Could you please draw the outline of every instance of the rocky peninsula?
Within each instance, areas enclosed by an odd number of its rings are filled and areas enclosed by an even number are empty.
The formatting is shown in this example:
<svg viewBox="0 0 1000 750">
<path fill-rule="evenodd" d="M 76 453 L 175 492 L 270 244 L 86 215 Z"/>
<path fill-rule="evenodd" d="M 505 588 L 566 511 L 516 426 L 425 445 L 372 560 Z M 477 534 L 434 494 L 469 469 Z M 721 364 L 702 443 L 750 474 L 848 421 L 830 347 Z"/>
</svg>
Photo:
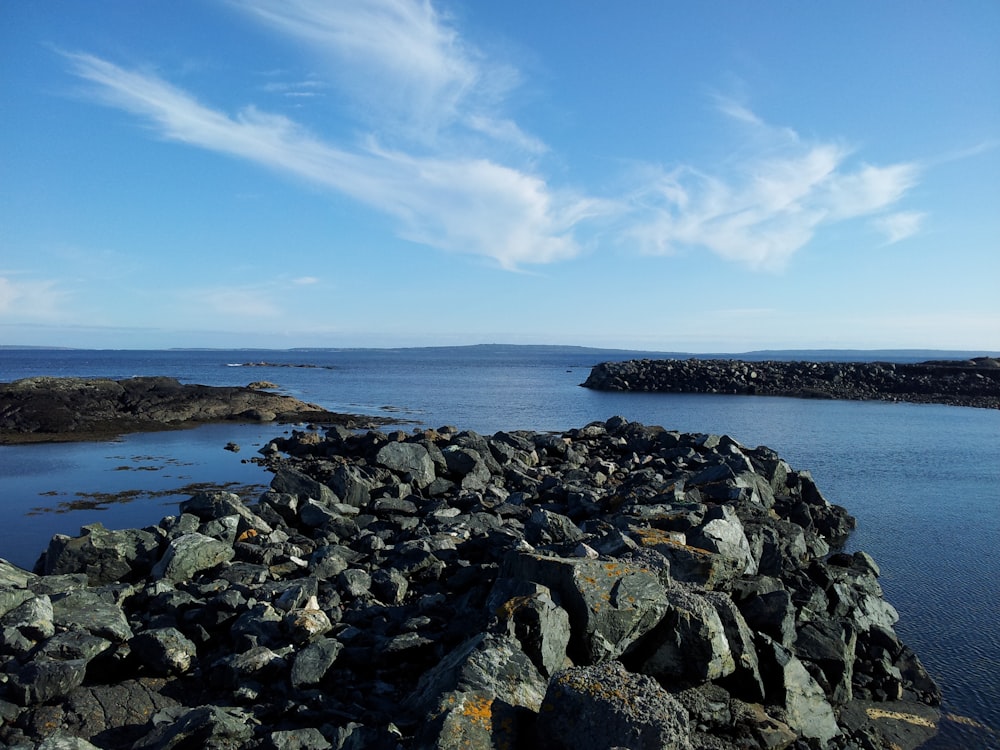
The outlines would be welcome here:
<svg viewBox="0 0 1000 750">
<path fill-rule="evenodd" d="M 758 395 L 829 399 L 899 401 L 1000 409 L 1000 359 L 981 357 L 968 360 L 930 361 L 912 364 L 877 362 L 855 362 L 751 361 L 719 359 L 648 359 L 600 363 L 593 368 L 583 386 L 597 390 Z"/>
<path fill-rule="evenodd" d="M 0 384 L 0 444 L 105 439 L 131 432 L 186 428 L 219 421 L 274 422 L 314 421 L 360 427 L 384 424 L 386 420 L 332 413 L 320 407 L 286 395 L 268 392 L 261 387 L 274 385 L 260 382 L 257 387 L 221 387 L 182 383 L 170 377 L 138 377 L 120 380 L 79 378 L 34 377 Z"/>
<path fill-rule="evenodd" d="M 866 554 L 835 551 L 855 524 L 845 509 L 827 501 L 807 471 L 797 471 L 767 447 L 748 448 L 725 436 L 685 434 L 614 418 L 560 434 L 515 431 L 486 436 L 449 427 L 415 432 L 295 431 L 264 446 L 260 458 L 274 473 L 269 490 L 253 500 L 222 491 L 195 495 L 153 527 L 116 531 L 89 524 L 76 537 L 55 535 L 31 573 L 0 561 L 0 743 L 13 748 L 223 748 L 372 750 L 486 748 L 743 750 L 915 748 L 935 733 L 940 691 L 894 629 L 898 614 L 881 594 L 878 565 Z"/>
</svg>

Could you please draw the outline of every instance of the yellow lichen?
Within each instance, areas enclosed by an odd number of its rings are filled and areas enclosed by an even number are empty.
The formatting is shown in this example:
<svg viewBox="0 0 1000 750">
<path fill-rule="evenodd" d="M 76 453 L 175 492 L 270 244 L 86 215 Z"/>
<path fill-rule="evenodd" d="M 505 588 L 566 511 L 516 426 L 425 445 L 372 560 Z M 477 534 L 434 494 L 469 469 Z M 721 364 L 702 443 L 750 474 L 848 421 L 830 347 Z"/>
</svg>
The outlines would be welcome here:
<svg viewBox="0 0 1000 750">
<path fill-rule="evenodd" d="M 870 719 L 888 719 L 904 721 L 919 726 L 934 728 L 936 725 L 931 721 L 923 717 L 913 714 L 899 712 L 876 708 L 867 708 L 866 713 Z"/>
</svg>

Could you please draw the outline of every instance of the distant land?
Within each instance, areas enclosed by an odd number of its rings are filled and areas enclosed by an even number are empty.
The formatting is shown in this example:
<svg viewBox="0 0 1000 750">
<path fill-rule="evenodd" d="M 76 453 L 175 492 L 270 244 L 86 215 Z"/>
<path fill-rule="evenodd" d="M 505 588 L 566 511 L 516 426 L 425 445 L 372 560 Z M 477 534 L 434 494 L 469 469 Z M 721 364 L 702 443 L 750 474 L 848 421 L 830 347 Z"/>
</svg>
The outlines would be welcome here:
<svg viewBox="0 0 1000 750">
<path fill-rule="evenodd" d="M 165 349 L 98 349 L 46 346 L 12 345 L 0 344 L 0 351 L 28 350 L 33 351 L 102 351 L 283 352 L 309 353 L 314 352 L 405 352 L 410 351 L 433 352 L 464 352 L 475 351 L 497 355 L 521 353 L 573 354 L 598 355 L 603 359 L 618 355 L 626 358 L 687 359 L 738 359 L 748 361 L 785 361 L 866 362 L 881 361 L 901 363 L 913 363 L 931 360 L 962 360 L 985 356 L 1000 357 L 999 350 L 890 349 L 790 349 L 756 350 L 745 352 L 692 352 L 645 350 L 564 345 L 530 344 L 488 344 L 448 346 L 394 347 L 295 347 L 278 349 L 273 348 L 237 347 L 232 348 L 210 347 L 173 347 Z"/>
</svg>

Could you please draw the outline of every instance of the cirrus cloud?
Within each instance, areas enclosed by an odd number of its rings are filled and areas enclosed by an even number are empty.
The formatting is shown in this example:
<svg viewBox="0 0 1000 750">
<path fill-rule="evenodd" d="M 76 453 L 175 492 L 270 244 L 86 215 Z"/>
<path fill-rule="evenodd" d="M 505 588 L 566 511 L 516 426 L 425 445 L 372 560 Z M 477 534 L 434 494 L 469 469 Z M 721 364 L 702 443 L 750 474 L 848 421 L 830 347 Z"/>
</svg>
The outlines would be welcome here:
<svg viewBox="0 0 1000 750">
<path fill-rule="evenodd" d="M 793 129 L 773 127 L 743 106 L 721 100 L 720 111 L 767 140 L 768 146 L 752 156 L 742 156 L 720 174 L 710 174 L 688 166 L 652 171 L 635 197 L 636 221 L 629 233 L 647 253 L 668 254 L 684 249 L 706 249 L 726 259 L 740 262 L 756 269 L 781 270 L 795 253 L 808 244 L 823 225 L 857 218 L 877 216 L 895 204 L 916 184 L 921 169 L 914 163 L 854 166 L 850 163 L 851 149 L 835 142 L 805 142 Z M 880 226 L 895 242 L 918 231 L 921 215 L 910 212 L 882 218 Z"/>
</svg>

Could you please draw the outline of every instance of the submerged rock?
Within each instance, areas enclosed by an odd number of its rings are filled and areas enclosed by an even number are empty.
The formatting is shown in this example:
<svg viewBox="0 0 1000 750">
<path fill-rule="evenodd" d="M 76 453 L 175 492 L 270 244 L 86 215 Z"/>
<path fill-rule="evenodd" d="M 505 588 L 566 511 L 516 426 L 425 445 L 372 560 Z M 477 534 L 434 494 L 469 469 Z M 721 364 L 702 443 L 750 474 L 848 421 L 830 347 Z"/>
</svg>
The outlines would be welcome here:
<svg viewBox="0 0 1000 750">
<path fill-rule="evenodd" d="M 765 749 L 915 746 L 933 727 L 940 695 L 935 683 L 893 630 L 898 614 L 882 597 L 878 566 L 864 553 L 828 555 L 854 524 L 845 510 L 826 501 L 807 472 L 796 472 L 767 448 L 747 448 L 724 436 L 683 434 L 615 418 L 563 433 L 504 432 L 488 437 L 451 428 L 415 433 L 294 433 L 265 452 L 276 481 L 256 502 L 228 493 L 202 493 L 181 504 L 180 513 L 142 531 L 109 532 L 96 524 L 53 540 L 33 574 L 0 561 L 0 743 L 35 747 L 44 740 L 87 743 L 103 748 L 489 748 L 500 747 Z M 886 717 L 918 715 L 931 726 L 913 733 Z"/>
</svg>

